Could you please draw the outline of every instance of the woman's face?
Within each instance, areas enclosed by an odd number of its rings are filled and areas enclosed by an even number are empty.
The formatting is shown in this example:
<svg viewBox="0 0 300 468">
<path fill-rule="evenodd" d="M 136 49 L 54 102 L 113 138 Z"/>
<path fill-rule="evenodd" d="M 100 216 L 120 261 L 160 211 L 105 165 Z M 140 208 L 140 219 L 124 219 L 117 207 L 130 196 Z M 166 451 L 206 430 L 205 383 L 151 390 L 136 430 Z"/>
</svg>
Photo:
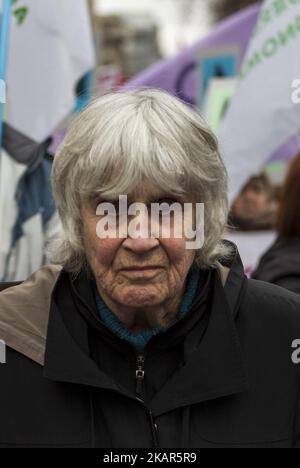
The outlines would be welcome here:
<svg viewBox="0 0 300 468">
<path fill-rule="evenodd" d="M 142 230 L 141 225 L 137 226 L 137 233 L 141 229 L 141 237 L 128 235 L 124 239 L 119 236 L 112 238 L 100 238 L 96 231 L 99 220 L 103 219 L 103 215 L 95 214 L 98 204 L 107 200 L 98 199 L 93 202 L 82 204 L 83 238 L 84 246 L 88 262 L 94 274 L 98 289 L 103 298 L 116 304 L 135 308 L 156 306 L 171 302 L 177 297 L 182 295 L 186 278 L 195 256 L 195 250 L 187 250 L 186 245 L 186 239 L 184 235 L 180 238 L 172 236 L 165 238 L 161 236 L 161 229 L 156 233 L 156 237 L 149 235 L 150 227 L 146 234 Z M 128 204 L 135 202 L 140 202 L 146 205 L 150 209 L 150 204 L 154 202 L 171 204 L 175 202 L 184 203 L 193 201 L 185 198 L 175 198 L 162 192 L 145 182 L 136 188 L 128 197 Z M 171 222 L 171 235 L 174 227 Z M 127 219 L 134 219 L 134 215 Z"/>
</svg>

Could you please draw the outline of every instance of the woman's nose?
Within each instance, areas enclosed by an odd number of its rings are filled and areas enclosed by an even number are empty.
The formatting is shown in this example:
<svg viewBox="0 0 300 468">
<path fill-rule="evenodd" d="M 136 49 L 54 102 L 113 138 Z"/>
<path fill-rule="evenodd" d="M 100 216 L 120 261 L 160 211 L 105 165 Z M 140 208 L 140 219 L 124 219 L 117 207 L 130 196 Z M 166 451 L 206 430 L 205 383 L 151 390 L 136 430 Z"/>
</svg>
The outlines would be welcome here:
<svg viewBox="0 0 300 468">
<path fill-rule="evenodd" d="M 136 238 L 128 237 L 126 238 L 123 243 L 123 247 L 128 249 L 136 253 L 139 253 L 146 252 L 153 249 L 159 245 L 159 243 L 158 239 L 149 237 L 146 238 L 141 236 Z"/>
<path fill-rule="evenodd" d="M 157 229 L 156 223 L 151 223 L 152 220 L 147 211 L 139 213 L 139 221 L 132 219 L 132 225 L 130 221 L 127 232 L 127 237 L 123 243 L 123 247 L 129 249 L 134 252 L 139 253 L 146 252 L 158 246 L 159 242 L 157 233 Z"/>
</svg>

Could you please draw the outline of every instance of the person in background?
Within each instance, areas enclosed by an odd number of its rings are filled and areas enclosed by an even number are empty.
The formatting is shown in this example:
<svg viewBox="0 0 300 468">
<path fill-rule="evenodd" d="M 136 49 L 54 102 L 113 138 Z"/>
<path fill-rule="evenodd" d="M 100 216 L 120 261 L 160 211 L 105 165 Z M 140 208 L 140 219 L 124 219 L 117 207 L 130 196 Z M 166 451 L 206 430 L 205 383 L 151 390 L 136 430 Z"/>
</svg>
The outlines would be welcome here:
<svg viewBox="0 0 300 468">
<path fill-rule="evenodd" d="M 229 217 L 232 227 L 244 231 L 263 230 L 275 228 L 274 227 L 276 220 L 277 205 L 276 201 L 274 188 L 267 174 L 263 173 L 250 178 L 234 202 Z"/>
<path fill-rule="evenodd" d="M 300 152 L 292 162 L 285 181 L 281 194 L 276 226 L 278 234 L 276 240 L 273 244 L 262 257 L 257 268 L 253 273 L 252 278 L 261 280 L 276 284 L 294 292 L 300 294 L 300 219 L 299 212 L 300 190 Z"/>
</svg>

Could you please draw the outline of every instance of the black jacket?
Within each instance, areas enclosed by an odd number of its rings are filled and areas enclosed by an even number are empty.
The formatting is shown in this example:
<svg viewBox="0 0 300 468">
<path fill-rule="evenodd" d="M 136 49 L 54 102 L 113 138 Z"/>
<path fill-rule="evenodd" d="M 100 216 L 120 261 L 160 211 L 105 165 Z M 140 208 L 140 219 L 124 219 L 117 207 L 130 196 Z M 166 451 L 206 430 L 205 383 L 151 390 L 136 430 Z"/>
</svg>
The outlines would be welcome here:
<svg viewBox="0 0 300 468">
<path fill-rule="evenodd" d="M 203 278 L 198 295 L 187 315 L 164 333 L 153 336 L 147 346 L 144 356 L 139 356 L 139 368 L 135 349 L 109 331 L 99 319 L 90 281 L 83 273 L 74 280 L 63 269 L 60 273 L 51 296 L 50 312 L 43 365 L 16 350 L 23 349 L 17 338 L 26 326 L 11 339 L 7 352 L 7 363 L 0 365 L 0 447 L 47 447 L 162 448 L 249 447 L 300 447 L 300 366 L 292 362 L 292 342 L 300 336 L 300 297 L 276 286 L 245 278 L 238 254 L 233 262 L 224 288 L 216 269 L 210 271 Z M 1 297 L 0 293 L 0 338 L 9 339 L 9 321 L 1 311 Z M 140 377 L 144 370 L 144 379 L 137 379 L 136 370 Z M 30 309 L 24 307 L 23 312 L 30 315 Z M 15 286 L 15 297 L 21 286 Z M 30 342 L 27 355 L 34 345 Z"/>
<path fill-rule="evenodd" d="M 261 258 L 258 266 L 252 275 L 252 278 L 276 284 L 300 295 L 300 238 L 295 238 L 293 239 L 276 241 Z"/>
</svg>

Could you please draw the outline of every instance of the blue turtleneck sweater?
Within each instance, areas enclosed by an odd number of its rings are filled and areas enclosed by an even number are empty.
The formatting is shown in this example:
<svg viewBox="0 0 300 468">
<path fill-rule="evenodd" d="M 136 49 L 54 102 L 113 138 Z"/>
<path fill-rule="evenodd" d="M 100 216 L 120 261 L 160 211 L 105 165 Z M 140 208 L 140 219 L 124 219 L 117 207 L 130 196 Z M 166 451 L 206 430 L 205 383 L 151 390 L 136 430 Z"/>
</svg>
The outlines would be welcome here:
<svg viewBox="0 0 300 468">
<path fill-rule="evenodd" d="M 99 293 L 94 281 L 94 291 L 100 318 L 110 330 L 121 338 L 129 342 L 139 352 L 143 351 L 146 345 L 151 338 L 153 336 L 168 329 L 168 326 L 159 326 L 149 330 L 141 330 L 136 336 L 131 332 L 106 305 Z M 192 268 L 189 272 L 185 291 L 176 320 L 177 321 L 181 320 L 186 314 L 194 299 L 199 279 L 199 270 L 196 268 Z"/>
</svg>

